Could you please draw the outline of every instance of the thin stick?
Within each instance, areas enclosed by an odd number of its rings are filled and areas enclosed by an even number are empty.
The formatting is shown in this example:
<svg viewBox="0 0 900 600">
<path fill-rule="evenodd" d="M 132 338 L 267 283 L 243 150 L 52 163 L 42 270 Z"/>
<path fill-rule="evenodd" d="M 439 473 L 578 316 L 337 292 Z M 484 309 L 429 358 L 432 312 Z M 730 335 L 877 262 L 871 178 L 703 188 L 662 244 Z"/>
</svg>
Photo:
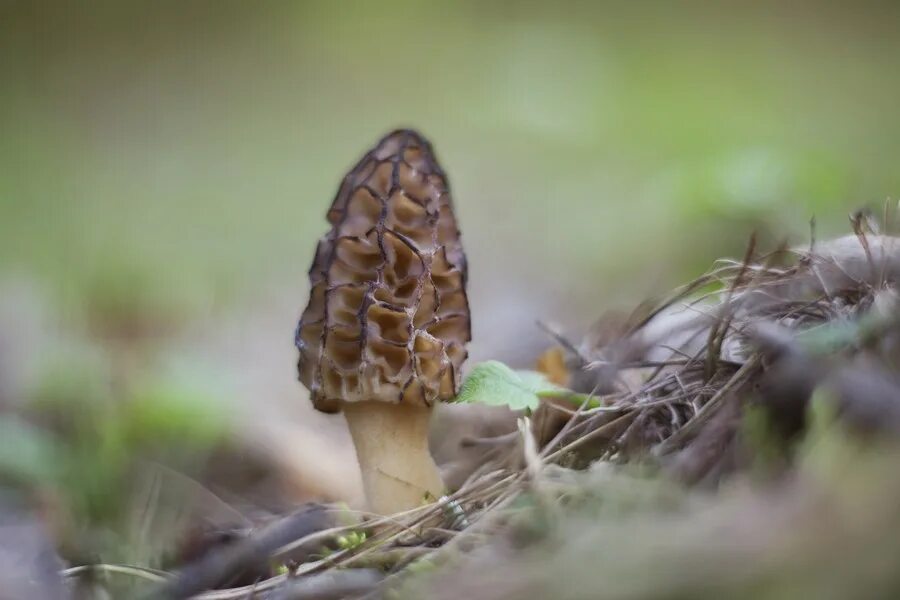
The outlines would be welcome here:
<svg viewBox="0 0 900 600">
<path fill-rule="evenodd" d="M 720 388 L 713 396 L 687 424 L 653 449 L 653 453 L 658 456 L 666 454 L 678 447 L 685 439 L 695 434 L 698 429 L 709 420 L 726 396 L 730 392 L 745 380 L 751 372 L 757 368 L 760 362 L 759 356 L 755 355 L 736 372 L 725 385 Z"/>
<path fill-rule="evenodd" d="M 172 574 L 167 572 L 148 568 L 129 565 L 100 563 L 100 564 L 82 565 L 68 568 L 60 572 L 60 575 L 65 578 L 76 578 L 88 573 L 99 572 L 135 577 L 140 578 L 157 583 L 162 583 L 168 581 L 172 578 Z"/>
</svg>

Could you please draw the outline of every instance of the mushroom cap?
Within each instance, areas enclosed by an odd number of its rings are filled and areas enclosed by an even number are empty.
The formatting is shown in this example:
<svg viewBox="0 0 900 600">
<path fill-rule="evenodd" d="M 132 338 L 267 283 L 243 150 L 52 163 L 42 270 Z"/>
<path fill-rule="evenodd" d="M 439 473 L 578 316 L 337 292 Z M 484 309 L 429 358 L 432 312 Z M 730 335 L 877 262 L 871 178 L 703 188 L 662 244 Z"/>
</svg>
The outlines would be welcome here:
<svg viewBox="0 0 900 600">
<path fill-rule="evenodd" d="M 451 400 L 458 390 L 461 367 L 467 355 L 465 345 L 471 338 L 469 306 L 466 294 L 467 267 L 446 178 L 427 140 L 414 130 L 397 130 L 386 135 L 344 178 L 326 217 L 333 229 L 320 240 L 310 272 L 310 299 L 297 328 L 295 343 L 300 352 L 298 367 L 300 381 L 310 390 L 314 407 L 324 412 L 339 412 L 342 402 L 380 401 L 430 406 L 436 401 Z"/>
</svg>

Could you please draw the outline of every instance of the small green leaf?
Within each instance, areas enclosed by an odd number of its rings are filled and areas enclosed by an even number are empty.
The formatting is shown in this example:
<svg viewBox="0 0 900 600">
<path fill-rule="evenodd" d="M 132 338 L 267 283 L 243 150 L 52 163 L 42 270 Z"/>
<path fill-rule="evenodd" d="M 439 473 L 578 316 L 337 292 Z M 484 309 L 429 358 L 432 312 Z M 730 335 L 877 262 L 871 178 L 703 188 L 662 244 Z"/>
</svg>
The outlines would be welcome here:
<svg viewBox="0 0 900 600">
<path fill-rule="evenodd" d="M 466 378 L 456 399 L 459 403 L 476 403 L 495 406 L 506 406 L 513 410 L 521 410 L 534 411 L 539 405 L 539 395 L 559 391 L 560 388 L 551 383 L 540 373 L 532 371 L 515 371 L 499 361 L 487 361 L 476 366 Z"/>
</svg>

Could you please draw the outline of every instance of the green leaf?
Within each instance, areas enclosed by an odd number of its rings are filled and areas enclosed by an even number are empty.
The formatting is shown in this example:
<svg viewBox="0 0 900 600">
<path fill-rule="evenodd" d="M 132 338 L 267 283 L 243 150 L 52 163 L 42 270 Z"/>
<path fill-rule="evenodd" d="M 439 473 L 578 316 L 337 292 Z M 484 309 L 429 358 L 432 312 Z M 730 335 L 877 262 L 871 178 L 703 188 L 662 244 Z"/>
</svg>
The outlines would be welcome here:
<svg viewBox="0 0 900 600">
<path fill-rule="evenodd" d="M 456 399 L 459 403 L 475 403 L 496 406 L 506 406 L 513 410 L 534 411 L 540 403 L 539 395 L 557 392 L 561 389 L 550 382 L 540 373 L 532 371 L 515 371 L 499 361 L 487 361 L 476 366 L 466 378 Z"/>
</svg>

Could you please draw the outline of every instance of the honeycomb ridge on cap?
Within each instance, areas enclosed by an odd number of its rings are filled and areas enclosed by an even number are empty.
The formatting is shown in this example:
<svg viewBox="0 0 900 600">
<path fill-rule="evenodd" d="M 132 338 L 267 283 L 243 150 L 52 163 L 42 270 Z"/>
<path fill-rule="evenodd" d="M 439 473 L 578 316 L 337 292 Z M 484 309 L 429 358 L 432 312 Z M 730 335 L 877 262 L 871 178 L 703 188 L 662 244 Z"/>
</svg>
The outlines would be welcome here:
<svg viewBox="0 0 900 600">
<path fill-rule="evenodd" d="M 320 240 L 310 272 L 310 300 L 298 324 L 295 341 L 300 353 L 298 367 L 300 380 L 310 391 L 314 407 L 325 412 L 339 412 L 341 403 L 373 400 L 424 405 L 453 398 L 458 390 L 460 370 L 467 355 L 465 345 L 471 338 L 469 307 L 466 293 L 467 267 L 446 177 L 436 160 L 431 146 L 417 131 L 400 130 L 389 133 L 345 176 L 326 216 L 333 229 Z"/>
</svg>

